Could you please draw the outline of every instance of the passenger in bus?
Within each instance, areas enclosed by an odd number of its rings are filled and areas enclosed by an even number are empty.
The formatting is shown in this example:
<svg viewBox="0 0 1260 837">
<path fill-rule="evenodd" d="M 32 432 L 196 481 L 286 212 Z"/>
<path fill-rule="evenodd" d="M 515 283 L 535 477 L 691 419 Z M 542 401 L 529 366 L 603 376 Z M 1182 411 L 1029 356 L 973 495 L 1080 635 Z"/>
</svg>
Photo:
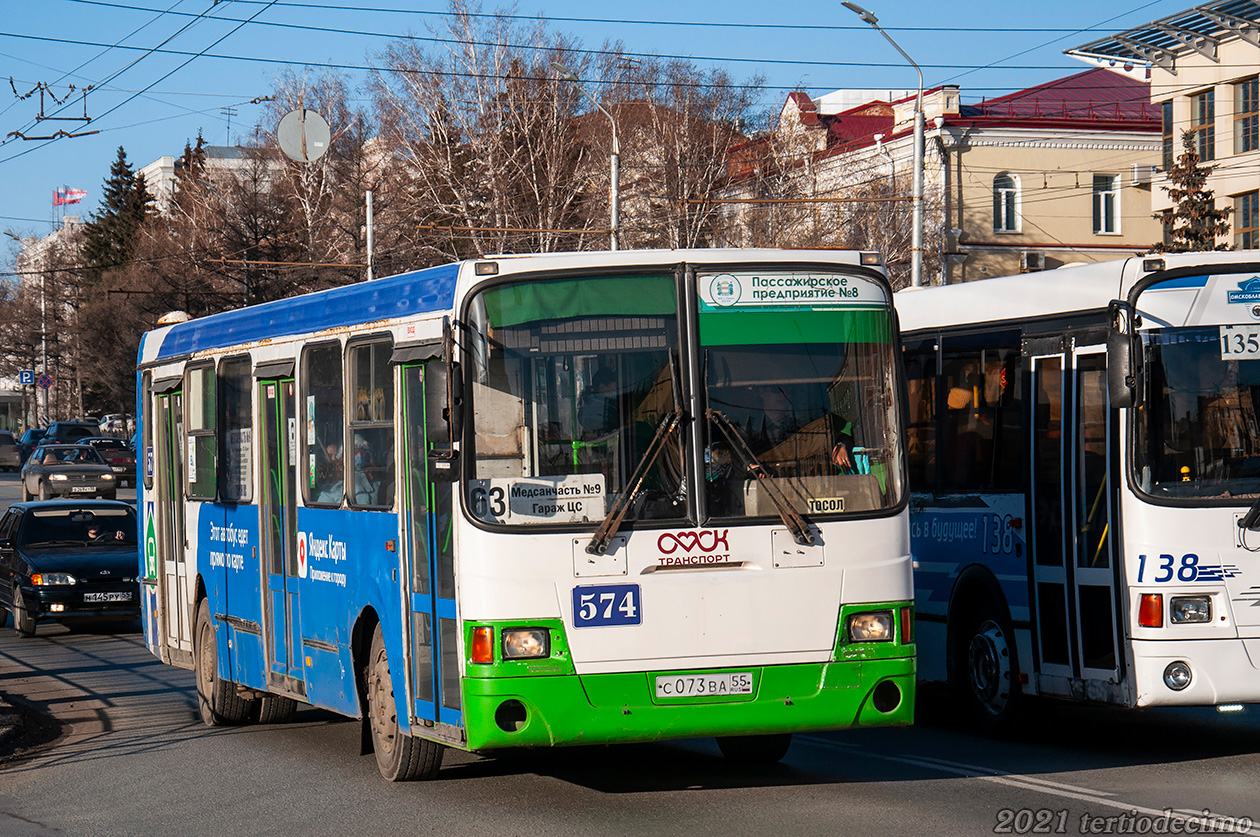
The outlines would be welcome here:
<svg viewBox="0 0 1260 837">
<path fill-rule="evenodd" d="M 342 498 L 344 483 L 344 466 L 341 446 L 334 442 L 330 442 L 323 448 L 324 458 L 316 466 L 316 502 L 323 503 L 340 503 Z"/>
<path fill-rule="evenodd" d="M 354 447 L 354 495 L 355 503 L 361 505 L 375 505 L 377 501 L 377 494 L 380 484 L 371 477 L 376 471 L 369 444 L 365 438 L 356 433 Z"/>
</svg>

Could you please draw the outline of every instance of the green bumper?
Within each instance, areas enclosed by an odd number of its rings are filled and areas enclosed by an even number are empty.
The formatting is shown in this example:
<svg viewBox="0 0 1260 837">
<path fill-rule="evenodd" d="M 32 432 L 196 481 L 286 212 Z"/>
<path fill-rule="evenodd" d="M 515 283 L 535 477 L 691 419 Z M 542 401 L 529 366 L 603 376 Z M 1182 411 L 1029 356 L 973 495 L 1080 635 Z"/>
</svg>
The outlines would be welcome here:
<svg viewBox="0 0 1260 837">
<path fill-rule="evenodd" d="M 737 668 L 700 672 L 642 672 L 609 674 L 463 678 L 463 690 L 467 745 L 471 750 L 665 740 L 692 737 L 765 734 L 854 727 L 907 725 L 912 722 L 915 691 L 915 661 L 911 645 L 908 656 L 809 664 Z M 704 698 L 658 698 L 654 691 L 657 674 L 682 675 L 722 671 L 752 672 L 754 680 L 753 694 Z"/>
</svg>

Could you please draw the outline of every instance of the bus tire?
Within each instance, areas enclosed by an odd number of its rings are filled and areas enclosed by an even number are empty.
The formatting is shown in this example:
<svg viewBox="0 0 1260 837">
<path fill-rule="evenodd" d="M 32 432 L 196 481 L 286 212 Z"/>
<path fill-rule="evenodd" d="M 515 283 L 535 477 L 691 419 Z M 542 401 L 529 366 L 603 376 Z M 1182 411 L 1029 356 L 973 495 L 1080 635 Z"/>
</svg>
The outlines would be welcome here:
<svg viewBox="0 0 1260 837">
<path fill-rule="evenodd" d="M 207 726 L 237 725 L 246 720 L 249 712 L 249 703 L 237 694 L 235 684 L 219 678 L 217 663 L 217 638 L 211 618 L 207 599 L 203 598 L 199 603 L 196 620 L 194 656 L 199 715 Z"/>
<path fill-rule="evenodd" d="M 292 720 L 296 712 L 297 702 L 291 698 L 278 695 L 264 695 L 251 702 L 251 712 L 254 722 L 263 724 L 286 723 Z"/>
<path fill-rule="evenodd" d="M 778 763 L 786 755 L 792 740 L 792 735 L 788 733 L 742 736 L 717 737 L 717 744 L 724 757 L 733 764 L 754 765 L 762 765 Z"/>
<path fill-rule="evenodd" d="M 1016 727 L 1023 701 L 1019 680 L 1019 672 L 1014 650 L 1014 636 L 1009 619 L 994 606 L 979 610 L 977 617 L 970 621 L 966 629 L 959 632 L 954 656 L 958 683 L 970 715 L 978 728 L 987 735 L 1002 735 L 1010 733 Z"/>
<path fill-rule="evenodd" d="M 28 612 L 20 588 L 14 586 L 12 593 L 12 600 L 11 611 L 14 628 L 20 636 L 29 638 L 35 635 L 36 621 Z"/>
<path fill-rule="evenodd" d="M 436 742 L 403 734 L 399 728 L 389 666 L 381 630 L 379 623 L 375 628 L 365 674 L 368 723 L 370 729 L 372 746 L 380 774 L 389 781 L 404 781 L 433 778 L 439 771 L 443 755 L 443 747 Z"/>
</svg>

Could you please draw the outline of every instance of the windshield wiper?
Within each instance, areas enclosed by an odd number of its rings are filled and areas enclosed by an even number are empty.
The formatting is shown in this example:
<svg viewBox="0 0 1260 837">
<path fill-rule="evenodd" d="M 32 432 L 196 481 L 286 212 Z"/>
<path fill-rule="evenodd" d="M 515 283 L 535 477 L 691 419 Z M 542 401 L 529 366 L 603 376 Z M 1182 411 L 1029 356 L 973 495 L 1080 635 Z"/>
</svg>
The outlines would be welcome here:
<svg viewBox="0 0 1260 837">
<path fill-rule="evenodd" d="M 1260 524 L 1260 498 L 1257 498 L 1246 514 L 1238 520 L 1237 526 L 1241 529 L 1251 530 L 1257 528 L 1257 524 Z"/>
<path fill-rule="evenodd" d="M 589 554 L 598 555 L 604 554 L 625 517 L 631 503 L 640 491 L 649 470 L 659 457 L 669 435 L 679 423 L 683 414 L 681 410 L 675 409 L 664 416 L 657 426 L 655 434 L 637 465 L 624 491 L 600 524 L 586 549 Z"/>
<path fill-rule="evenodd" d="M 815 539 L 803 517 L 793 508 L 786 497 L 775 483 L 769 478 L 773 476 L 757 458 L 749 447 L 745 438 L 737 426 L 733 424 L 725 414 L 715 409 L 709 409 L 706 414 L 710 421 L 720 429 L 733 450 L 743 463 L 748 473 L 754 476 L 776 507 L 782 520 L 793 536 L 796 543 L 803 545 L 812 545 Z"/>
</svg>

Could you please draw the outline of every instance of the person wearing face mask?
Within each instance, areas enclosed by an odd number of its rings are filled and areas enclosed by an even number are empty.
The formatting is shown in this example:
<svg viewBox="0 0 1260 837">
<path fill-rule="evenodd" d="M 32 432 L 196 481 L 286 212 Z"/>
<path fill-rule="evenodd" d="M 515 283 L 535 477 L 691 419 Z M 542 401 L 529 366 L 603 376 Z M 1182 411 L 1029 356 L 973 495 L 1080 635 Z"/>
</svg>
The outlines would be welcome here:
<svg viewBox="0 0 1260 837">
<path fill-rule="evenodd" d="M 355 439 L 353 464 L 354 482 L 354 495 L 356 504 L 363 505 L 370 505 L 375 503 L 377 499 L 377 484 L 370 476 L 376 472 L 368 443 L 363 437 L 356 435 Z"/>
</svg>

